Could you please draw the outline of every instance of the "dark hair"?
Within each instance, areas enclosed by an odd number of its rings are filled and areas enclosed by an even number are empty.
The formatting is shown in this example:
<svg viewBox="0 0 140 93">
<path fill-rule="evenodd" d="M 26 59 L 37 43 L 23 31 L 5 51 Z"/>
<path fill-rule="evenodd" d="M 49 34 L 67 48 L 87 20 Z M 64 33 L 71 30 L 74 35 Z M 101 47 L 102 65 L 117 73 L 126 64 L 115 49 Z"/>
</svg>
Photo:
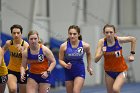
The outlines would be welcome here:
<svg viewBox="0 0 140 93">
<path fill-rule="evenodd" d="M 68 33 L 70 29 L 75 29 L 80 36 L 77 38 L 80 40 L 82 40 L 82 35 L 80 33 L 80 28 L 79 27 L 75 25 L 71 25 L 68 29 Z M 67 40 L 68 40 L 68 39 L 67 38 Z"/>
<path fill-rule="evenodd" d="M 105 32 L 105 28 L 110 27 L 112 27 L 115 33 L 116 33 L 116 29 L 114 25 L 106 24 L 103 28 L 103 32 Z"/>
<path fill-rule="evenodd" d="M 16 28 L 20 29 L 21 34 L 22 34 L 22 30 L 23 30 L 22 26 L 18 24 L 14 24 L 13 27 L 12 25 L 10 29 L 12 34 L 13 29 Z"/>
</svg>

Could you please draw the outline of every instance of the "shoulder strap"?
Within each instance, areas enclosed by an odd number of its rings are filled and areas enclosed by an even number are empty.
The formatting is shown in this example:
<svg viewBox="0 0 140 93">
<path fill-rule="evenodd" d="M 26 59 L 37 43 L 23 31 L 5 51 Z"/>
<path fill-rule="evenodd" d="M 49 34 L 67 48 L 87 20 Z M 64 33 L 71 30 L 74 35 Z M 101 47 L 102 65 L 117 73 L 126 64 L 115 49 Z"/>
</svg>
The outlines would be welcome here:
<svg viewBox="0 0 140 93">
<path fill-rule="evenodd" d="M 24 44 L 24 39 L 21 44 L 22 47 Z"/>
<path fill-rule="evenodd" d="M 107 41 L 105 37 L 104 40 L 104 46 L 107 46 Z"/>
<path fill-rule="evenodd" d="M 11 40 L 11 45 L 13 45 L 13 40 Z"/>
<path fill-rule="evenodd" d="M 42 44 L 40 44 L 40 47 L 39 54 L 43 54 Z"/>
<path fill-rule="evenodd" d="M 82 40 L 80 40 L 79 43 L 78 47 L 83 47 Z"/>
</svg>

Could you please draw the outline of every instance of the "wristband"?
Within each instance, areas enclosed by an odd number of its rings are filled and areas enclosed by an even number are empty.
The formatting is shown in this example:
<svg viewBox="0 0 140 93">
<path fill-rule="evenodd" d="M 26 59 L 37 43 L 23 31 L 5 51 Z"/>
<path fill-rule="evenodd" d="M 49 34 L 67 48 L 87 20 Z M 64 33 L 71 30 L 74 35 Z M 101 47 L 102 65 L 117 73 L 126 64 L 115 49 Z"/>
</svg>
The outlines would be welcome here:
<svg viewBox="0 0 140 93">
<path fill-rule="evenodd" d="M 47 71 L 47 74 L 50 75 L 52 73 L 49 71 Z"/>
<path fill-rule="evenodd" d="M 135 52 L 133 51 L 129 52 L 132 54 L 135 54 Z"/>
</svg>

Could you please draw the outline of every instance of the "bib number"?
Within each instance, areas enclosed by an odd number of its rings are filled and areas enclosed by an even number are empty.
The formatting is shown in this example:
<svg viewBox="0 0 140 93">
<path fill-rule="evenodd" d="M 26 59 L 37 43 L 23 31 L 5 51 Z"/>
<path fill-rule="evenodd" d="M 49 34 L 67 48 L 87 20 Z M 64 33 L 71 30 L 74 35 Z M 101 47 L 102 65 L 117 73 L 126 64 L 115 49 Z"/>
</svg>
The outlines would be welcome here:
<svg viewBox="0 0 140 93">
<path fill-rule="evenodd" d="M 43 54 L 39 54 L 38 56 L 38 60 L 39 62 L 43 62 L 44 60 L 44 55 Z"/>
<path fill-rule="evenodd" d="M 120 51 L 116 51 L 115 53 L 116 57 L 120 57 L 121 55 Z"/>
</svg>

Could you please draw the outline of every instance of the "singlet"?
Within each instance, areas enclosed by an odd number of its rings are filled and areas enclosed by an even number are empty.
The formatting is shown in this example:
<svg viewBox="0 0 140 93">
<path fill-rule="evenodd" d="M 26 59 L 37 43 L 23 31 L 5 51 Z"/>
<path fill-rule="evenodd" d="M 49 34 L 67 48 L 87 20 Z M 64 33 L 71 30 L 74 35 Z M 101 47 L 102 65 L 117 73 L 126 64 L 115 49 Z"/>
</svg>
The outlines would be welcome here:
<svg viewBox="0 0 140 93">
<path fill-rule="evenodd" d="M 49 66 L 48 60 L 44 54 L 43 53 L 42 45 L 40 45 L 40 49 L 38 54 L 31 54 L 30 48 L 28 48 L 28 58 L 27 56 L 28 60 L 32 61 L 30 60 L 34 60 L 34 62 L 30 64 L 30 67 L 29 72 L 35 74 L 40 74 L 44 71 L 48 71 L 47 70 Z"/>
<path fill-rule="evenodd" d="M 18 48 L 13 44 L 13 40 L 11 40 L 11 45 L 9 47 L 10 56 L 10 60 L 8 65 L 8 69 L 12 70 L 13 71 L 20 72 L 20 68 L 22 61 L 22 53 L 18 51 Z M 24 44 L 24 39 L 21 44 L 22 47 Z"/>
<path fill-rule="evenodd" d="M 2 62 L 0 68 L 0 76 L 3 76 L 8 74 L 8 71 L 6 65 L 4 61 L 4 59 L 2 59 Z"/>
<path fill-rule="evenodd" d="M 107 45 L 107 41 L 105 37 L 104 41 L 104 45 L 103 49 L 104 53 L 104 67 L 105 71 L 120 72 L 126 71 L 128 68 L 125 61 L 123 56 L 122 53 L 122 48 L 119 44 L 118 39 L 117 41 L 117 37 L 115 37 L 115 44 L 113 46 L 109 46 Z"/>
<path fill-rule="evenodd" d="M 78 63 L 84 64 L 83 60 L 84 52 L 85 54 L 83 47 L 82 42 L 80 39 L 79 44 L 77 48 L 72 48 L 70 41 L 68 39 L 67 44 L 67 48 L 64 54 L 64 60 L 66 63 L 70 63 L 69 62 L 73 64 L 80 64 Z"/>
</svg>

